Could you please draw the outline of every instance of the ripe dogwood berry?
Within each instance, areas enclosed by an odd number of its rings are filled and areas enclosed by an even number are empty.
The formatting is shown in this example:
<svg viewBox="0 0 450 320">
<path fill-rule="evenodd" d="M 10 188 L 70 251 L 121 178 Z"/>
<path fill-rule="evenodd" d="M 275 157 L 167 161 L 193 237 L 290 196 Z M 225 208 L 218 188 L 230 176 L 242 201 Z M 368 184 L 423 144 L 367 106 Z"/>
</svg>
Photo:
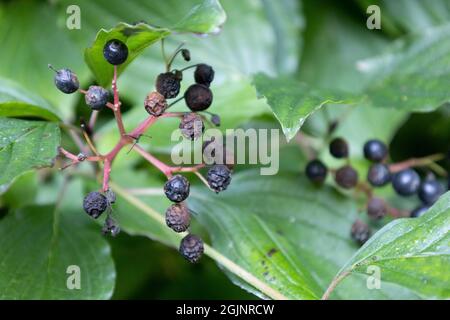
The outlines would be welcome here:
<svg viewBox="0 0 450 320">
<path fill-rule="evenodd" d="M 213 190 L 217 193 L 226 190 L 229 185 L 231 181 L 231 171 L 226 165 L 220 164 L 216 164 L 210 168 L 207 174 L 207 180 L 210 187 Z"/>
<path fill-rule="evenodd" d="M 187 113 L 183 115 L 179 127 L 183 136 L 188 139 L 193 140 L 197 139 L 198 138 L 202 135 L 205 128 L 204 124 L 201 117 L 198 114 L 194 113 Z"/>
<path fill-rule="evenodd" d="M 410 217 L 415 218 L 422 216 L 429 208 L 429 207 L 425 205 L 422 205 L 418 207 L 411 211 L 410 216 Z"/>
<path fill-rule="evenodd" d="M 185 200 L 189 196 L 190 188 L 190 183 L 186 178 L 181 175 L 175 175 L 166 182 L 164 186 L 164 192 L 168 199 L 174 202 L 181 202 Z"/>
<path fill-rule="evenodd" d="M 394 189 L 399 195 L 404 196 L 409 196 L 414 194 L 418 191 L 420 184 L 420 178 L 416 171 L 412 169 L 405 169 L 395 174 L 392 179 L 392 185 Z"/>
<path fill-rule="evenodd" d="M 361 245 L 365 243 L 370 237 L 371 233 L 368 225 L 362 221 L 358 219 L 354 223 L 351 228 L 351 236 L 354 241 Z"/>
<path fill-rule="evenodd" d="M 209 108 L 212 103 L 213 99 L 212 91 L 206 86 L 201 84 L 194 84 L 189 87 L 184 94 L 184 98 L 187 105 L 192 111 L 196 112 L 205 110 Z"/>
<path fill-rule="evenodd" d="M 60 91 L 64 93 L 69 94 L 76 92 L 79 88 L 79 81 L 75 73 L 74 73 L 69 69 L 65 68 L 65 69 L 56 70 L 50 65 L 49 64 L 49 68 L 53 69 L 55 72 L 54 82 L 56 86 Z"/>
<path fill-rule="evenodd" d="M 367 179 L 372 186 L 378 187 L 386 185 L 391 179 L 391 175 L 388 166 L 384 164 L 378 163 L 371 165 L 371 167 L 370 167 L 367 175 Z"/>
<path fill-rule="evenodd" d="M 166 211 L 166 215 L 165 217 L 167 226 L 176 232 L 183 232 L 187 230 L 190 224 L 190 215 L 189 210 L 185 204 L 181 202 L 182 203 L 176 203 L 171 205 Z"/>
<path fill-rule="evenodd" d="M 348 189 L 355 187 L 358 181 L 358 174 L 355 169 L 348 165 L 345 165 L 337 170 L 335 174 L 335 180 L 337 184 L 343 188 Z"/>
<path fill-rule="evenodd" d="M 185 259 L 192 263 L 197 263 L 203 255 L 204 249 L 203 241 L 197 236 L 190 234 L 186 235 L 181 241 L 179 249 L 179 251 Z"/>
<path fill-rule="evenodd" d="M 112 39 L 105 44 L 103 49 L 103 53 L 104 57 L 110 64 L 114 65 L 118 65 L 123 64 L 126 60 L 128 56 L 128 48 L 125 43 L 117 39 Z"/>
<path fill-rule="evenodd" d="M 386 204 L 382 199 L 375 197 L 373 197 L 368 201 L 367 206 L 367 212 L 369 217 L 375 220 L 383 218 L 387 212 L 387 209 Z"/>
<path fill-rule="evenodd" d="M 167 99 L 175 98 L 179 93 L 180 89 L 180 80 L 179 76 L 175 73 L 169 72 L 165 72 L 167 73 L 162 73 L 158 75 L 156 82 L 156 90 L 161 94 Z"/>
<path fill-rule="evenodd" d="M 214 78 L 215 73 L 212 67 L 206 64 L 198 64 L 196 68 L 194 73 L 194 77 L 195 81 L 197 84 L 201 84 L 209 87 Z"/>
<path fill-rule="evenodd" d="M 387 156 L 388 150 L 387 146 L 381 141 L 379 140 L 374 139 L 366 142 L 363 148 L 363 150 L 365 158 L 371 161 L 376 162 L 380 162 Z"/>
<path fill-rule="evenodd" d="M 436 180 L 432 179 L 426 179 L 420 186 L 418 192 L 418 196 L 421 201 L 426 205 L 430 205 L 436 202 L 440 196 L 444 193 L 444 188 L 442 184 Z"/>
<path fill-rule="evenodd" d="M 97 218 L 107 209 L 108 205 L 108 201 L 106 197 L 102 194 L 99 192 L 94 191 L 86 195 L 83 201 L 83 208 L 86 213 L 95 219 Z"/>
<path fill-rule="evenodd" d="M 316 159 L 309 162 L 306 167 L 305 173 L 308 179 L 313 182 L 316 183 L 320 184 L 324 182 L 326 178 L 328 172 L 327 168 L 323 162 L 317 159 Z"/>
<path fill-rule="evenodd" d="M 150 114 L 154 116 L 159 116 L 163 114 L 164 112 L 168 107 L 167 101 L 166 100 L 163 95 L 156 91 L 149 93 L 145 99 L 144 103 L 144 107 L 146 111 Z"/>
<path fill-rule="evenodd" d="M 348 145 L 346 141 L 342 138 L 336 138 L 331 141 L 331 142 L 329 146 L 329 150 L 331 154 L 332 155 L 336 158 L 344 158 L 348 157 L 349 151 Z"/>
<path fill-rule="evenodd" d="M 85 101 L 88 106 L 92 109 L 95 110 L 99 110 L 103 109 L 108 101 L 109 97 L 109 92 L 105 89 L 99 86 L 90 86 L 88 90 L 85 95 Z"/>
</svg>

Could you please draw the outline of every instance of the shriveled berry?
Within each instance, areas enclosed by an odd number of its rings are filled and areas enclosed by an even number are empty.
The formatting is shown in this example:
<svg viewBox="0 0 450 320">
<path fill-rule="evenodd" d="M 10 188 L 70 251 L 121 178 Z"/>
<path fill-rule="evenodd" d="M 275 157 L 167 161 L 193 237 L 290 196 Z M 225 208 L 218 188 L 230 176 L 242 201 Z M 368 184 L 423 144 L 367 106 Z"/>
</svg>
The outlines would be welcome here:
<svg viewBox="0 0 450 320">
<path fill-rule="evenodd" d="M 422 205 L 418 207 L 411 211 L 410 216 L 410 217 L 415 218 L 422 216 L 429 208 L 429 207 L 425 205 Z"/>
<path fill-rule="evenodd" d="M 367 206 L 367 213 L 369 217 L 375 220 L 383 218 L 386 214 L 387 212 L 387 208 L 386 204 L 382 199 L 375 197 L 373 197 L 368 201 Z"/>
<path fill-rule="evenodd" d="M 108 201 L 106 197 L 102 194 L 99 192 L 94 191 L 86 195 L 83 201 L 83 208 L 86 213 L 95 219 L 97 218 L 107 209 L 108 205 Z"/>
<path fill-rule="evenodd" d="M 188 139 L 193 140 L 197 139 L 198 138 L 202 135 L 205 128 L 204 124 L 201 117 L 198 114 L 194 113 L 187 113 L 183 115 L 179 127 L 183 136 Z"/>
<path fill-rule="evenodd" d="M 325 181 L 328 171 L 327 167 L 325 165 L 321 160 L 316 159 L 309 162 L 306 167 L 305 173 L 309 180 L 315 183 L 321 184 Z"/>
<path fill-rule="evenodd" d="M 436 180 L 432 179 L 426 179 L 420 186 L 418 192 L 418 196 L 421 201 L 426 205 L 430 205 L 436 202 L 440 196 L 444 193 L 444 188 L 442 184 Z"/>
<path fill-rule="evenodd" d="M 420 178 L 416 171 L 412 169 L 405 169 L 395 174 L 392 179 L 392 185 L 394 189 L 399 195 L 404 196 L 409 196 L 414 194 L 418 191 L 420 184 Z"/>
<path fill-rule="evenodd" d="M 331 154 L 332 155 L 336 158 L 344 158 L 348 157 L 349 151 L 348 145 L 346 141 L 342 138 L 336 138 L 331 141 L 331 142 L 329 146 L 329 150 Z"/>
<path fill-rule="evenodd" d="M 99 86 L 90 86 L 88 90 L 85 95 L 85 101 L 88 106 L 92 109 L 95 110 L 99 110 L 103 109 L 108 101 L 109 97 L 109 92 L 105 89 Z"/>
<path fill-rule="evenodd" d="M 206 64 L 198 64 L 196 68 L 194 73 L 194 77 L 195 81 L 197 84 L 201 84 L 209 87 L 214 78 L 215 73 L 212 67 Z"/>
<path fill-rule="evenodd" d="M 213 97 L 211 90 L 207 86 L 199 84 L 194 84 L 189 87 L 184 94 L 184 98 L 187 105 L 191 110 L 195 112 L 198 111 L 202 111 L 208 109 L 212 103 Z"/>
<path fill-rule="evenodd" d="M 371 233 L 368 225 L 362 221 L 358 219 L 353 224 L 351 228 L 351 235 L 352 239 L 358 243 L 359 245 L 363 245 L 370 237 Z"/>
<path fill-rule="evenodd" d="M 204 249 L 203 241 L 197 236 L 190 234 L 189 234 L 182 239 L 180 244 L 179 251 L 185 259 L 192 263 L 197 263 L 203 255 Z"/>
<path fill-rule="evenodd" d="M 343 188 L 348 189 L 355 187 L 358 181 L 358 174 L 355 169 L 348 165 L 345 165 L 337 170 L 335 174 L 335 180 L 338 185 Z"/>
<path fill-rule="evenodd" d="M 144 103 L 144 107 L 147 112 L 151 115 L 155 116 L 159 116 L 163 114 L 164 112 L 168 107 L 168 105 L 166 100 L 163 95 L 156 91 L 149 93 L 145 99 Z"/>
<path fill-rule="evenodd" d="M 216 164 L 210 168 L 207 174 L 207 180 L 210 187 L 213 190 L 217 193 L 226 190 L 229 185 L 231 181 L 231 171 L 226 165 L 220 164 Z"/>
<path fill-rule="evenodd" d="M 177 77 L 177 74 L 170 72 L 165 72 L 167 73 L 162 73 L 158 75 L 156 82 L 156 90 L 161 94 L 167 99 L 175 98 L 179 93 L 180 89 L 180 80 L 178 75 Z"/>
<path fill-rule="evenodd" d="M 76 92 L 79 88 L 79 81 L 75 73 L 74 73 L 69 69 L 65 69 L 56 70 L 55 72 L 54 82 L 57 88 L 64 93 L 69 94 Z"/>
<path fill-rule="evenodd" d="M 189 61 L 191 60 L 190 51 L 187 49 L 182 49 L 181 52 L 182 56 L 185 61 Z"/>
<path fill-rule="evenodd" d="M 364 154 L 365 158 L 371 161 L 376 162 L 380 162 L 387 157 L 388 149 L 387 147 L 383 142 L 379 140 L 374 139 L 366 142 L 363 149 Z"/>
<path fill-rule="evenodd" d="M 166 211 L 166 215 L 165 217 L 167 226 L 176 232 L 183 232 L 187 230 L 190 224 L 190 215 L 189 210 L 184 203 L 175 203 L 170 206 Z"/>
<path fill-rule="evenodd" d="M 372 186 L 378 187 L 383 186 L 390 182 L 391 178 L 391 174 L 390 173 L 389 168 L 386 164 L 377 163 L 370 166 L 367 177 L 367 179 Z"/>
<path fill-rule="evenodd" d="M 185 200 L 189 196 L 190 188 L 190 183 L 186 178 L 181 175 L 175 175 L 166 182 L 164 186 L 164 192 L 168 199 L 174 202 L 181 202 Z"/>
<path fill-rule="evenodd" d="M 103 53 L 104 57 L 110 64 L 114 65 L 118 65 L 123 64 L 126 60 L 128 56 L 128 48 L 126 44 L 121 41 L 117 39 L 112 39 L 105 44 L 103 49 Z"/>
<path fill-rule="evenodd" d="M 120 232 L 120 228 L 117 222 L 116 222 L 109 214 L 105 220 L 102 230 L 102 233 L 106 235 L 107 234 L 109 233 L 110 234 L 114 237 L 118 235 Z"/>
<path fill-rule="evenodd" d="M 218 141 L 213 136 L 211 139 L 204 142 L 202 146 L 202 151 L 204 163 L 209 164 L 224 164 L 231 170 L 233 169 L 235 164 L 234 153 L 230 149 L 226 147 L 222 140 Z"/>
<path fill-rule="evenodd" d="M 116 201 L 116 195 L 113 190 L 109 189 L 105 192 L 105 195 L 109 203 L 110 204 L 114 204 Z"/>
</svg>

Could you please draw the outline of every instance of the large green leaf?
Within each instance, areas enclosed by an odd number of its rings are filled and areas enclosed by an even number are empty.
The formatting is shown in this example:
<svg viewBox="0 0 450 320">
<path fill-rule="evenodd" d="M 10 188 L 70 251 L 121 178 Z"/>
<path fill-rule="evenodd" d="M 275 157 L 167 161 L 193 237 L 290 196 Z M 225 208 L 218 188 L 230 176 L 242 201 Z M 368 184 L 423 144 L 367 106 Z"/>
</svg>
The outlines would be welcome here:
<svg viewBox="0 0 450 320">
<path fill-rule="evenodd" d="M 448 271 L 450 266 L 450 193 L 446 193 L 425 215 L 415 219 L 408 218 L 395 220 L 386 226 L 372 237 L 352 258 L 342 269 L 340 275 L 344 272 L 357 273 L 367 273 L 367 266 L 375 266 L 380 268 L 382 286 L 387 282 L 397 283 L 413 291 L 422 298 L 443 299 L 450 299 L 450 275 Z"/>
<path fill-rule="evenodd" d="M 0 233 L 2 237 L 0 244 L 0 254 L 2 258 L 0 265 L 0 299 L 107 299 L 111 297 L 114 287 L 115 273 L 108 243 L 101 237 L 99 229 L 82 210 L 79 206 L 82 202 L 80 184 L 75 182 L 74 192 L 67 192 L 61 205 L 31 206 L 15 210 L 0 221 Z M 67 283 L 74 284 L 73 279 L 68 277 L 80 275 L 80 289 L 68 288 Z"/>
<path fill-rule="evenodd" d="M 29 121 L 5 118 L 0 118 L 0 186 L 7 184 L 12 181 L 15 177 L 34 168 L 48 167 L 53 165 L 54 159 L 57 155 L 60 142 L 60 133 L 58 125 L 54 123 L 35 121 Z"/>
<path fill-rule="evenodd" d="M 25 90 L 18 85 L 8 80 L 0 79 L 0 117 L 37 117 L 49 120 L 58 120 L 59 118 L 56 113 L 56 110 L 44 99 L 32 93 Z"/>
</svg>

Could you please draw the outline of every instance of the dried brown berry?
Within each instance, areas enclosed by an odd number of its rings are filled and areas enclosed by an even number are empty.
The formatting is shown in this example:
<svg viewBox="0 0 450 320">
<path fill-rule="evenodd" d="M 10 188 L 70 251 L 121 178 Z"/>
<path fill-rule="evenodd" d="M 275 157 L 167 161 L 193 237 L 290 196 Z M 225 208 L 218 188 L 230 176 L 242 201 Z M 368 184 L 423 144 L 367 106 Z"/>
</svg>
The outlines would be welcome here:
<svg viewBox="0 0 450 320">
<path fill-rule="evenodd" d="M 184 203 L 175 203 L 170 206 L 166 211 L 166 215 L 165 217 L 167 226 L 176 232 L 183 232 L 187 230 L 190 224 L 190 215 L 189 210 Z"/>
<path fill-rule="evenodd" d="M 203 241 L 197 236 L 190 234 L 189 234 L 182 239 L 180 245 L 179 250 L 185 259 L 192 263 L 197 263 L 203 255 L 204 249 Z"/>
<path fill-rule="evenodd" d="M 158 92 L 154 91 L 154 92 L 149 93 L 145 99 L 144 104 L 145 110 L 151 115 L 155 116 L 159 116 L 163 114 L 164 112 L 168 107 L 168 105 L 166 100 L 163 95 Z"/>
<path fill-rule="evenodd" d="M 335 180 L 338 185 L 343 188 L 348 189 L 355 187 L 358 181 L 358 174 L 355 169 L 348 165 L 347 165 L 338 169 L 335 174 Z"/>
<path fill-rule="evenodd" d="M 375 220 L 383 218 L 386 214 L 387 212 L 387 208 L 386 204 L 382 199 L 375 197 L 373 197 L 368 201 L 367 206 L 367 213 L 369 217 Z"/>
<path fill-rule="evenodd" d="M 156 90 L 161 94 L 167 99 L 175 98 L 178 94 L 180 89 L 180 83 L 179 74 L 175 74 L 171 72 L 165 72 L 167 73 L 162 73 L 157 77 L 156 84 Z"/>
<path fill-rule="evenodd" d="M 213 99 L 212 91 L 208 87 L 204 85 L 198 84 L 194 84 L 189 87 L 184 94 L 184 98 L 187 105 L 191 110 L 195 112 L 198 111 L 202 111 L 208 109 L 212 103 Z"/>
<path fill-rule="evenodd" d="M 203 134 L 205 127 L 201 117 L 198 114 L 194 113 L 188 113 L 184 114 L 181 120 L 179 127 L 184 137 L 191 140 L 195 140 Z"/>
</svg>

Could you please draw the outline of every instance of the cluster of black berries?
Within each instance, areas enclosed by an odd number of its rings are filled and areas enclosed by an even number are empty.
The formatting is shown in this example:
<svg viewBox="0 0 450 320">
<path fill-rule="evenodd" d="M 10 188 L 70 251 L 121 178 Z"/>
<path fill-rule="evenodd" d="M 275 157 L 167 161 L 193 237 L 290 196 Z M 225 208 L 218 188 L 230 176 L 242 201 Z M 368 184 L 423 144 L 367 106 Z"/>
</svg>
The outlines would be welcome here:
<svg viewBox="0 0 450 320">
<path fill-rule="evenodd" d="M 405 197 L 411 196 L 417 194 L 422 203 L 420 206 L 410 212 L 410 217 L 417 217 L 421 215 L 444 193 L 445 189 L 443 185 L 432 176 L 429 176 L 422 181 L 418 173 L 413 169 L 408 167 L 399 171 L 393 172 L 390 167 L 386 162 L 388 155 L 388 147 L 381 140 L 373 139 L 365 143 L 363 149 L 364 157 L 372 163 L 368 170 L 367 176 L 367 180 L 371 187 L 358 183 L 358 173 L 348 162 L 343 166 L 333 171 L 336 184 L 345 189 L 353 188 L 359 185 L 363 189 L 368 193 L 367 207 L 367 213 L 370 218 L 374 220 L 383 218 L 388 212 L 390 208 L 384 200 L 372 195 L 371 189 L 384 186 L 391 182 L 393 188 L 398 195 Z M 328 173 L 328 169 L 324 163 L 318 159 L 314 159 L 307 164 L 306 169 L 306 175 L 310 180 L 316 184 L 322 184 L 326 178 Z M 358 219 L 353 225 L 351 229 L 351 235 L 354 240 L 360 244 L 364 243 L 369 239 L 371 232 L 368 225 L 362 221 Z M 331 141 L 329 148 L 330 154 L 334 157 L 340 159 L 344 158 L 348 160 L 349 152 L 349 147 L 346 141 L 342 138 L 336 138 Z"/>
<path fill-rule="evenodd" d="M 149 93 L 144 100 L 144 108 L 148 114 L 157 117 L 162 116 L 170 106 L 183 99 L 191 112 L 182 114 L 179 128 L 186 139 L 194 140 L 202 136 L 205 128 L 203 121 L 204 115 L 199 112 L 205 112 L 211 117 L 210 122 L 217 127 L 221 124 L 219 116 L 205 111 L 210 107 L 213 101 L 213 96 L 210 86 L 214 78 L 214 71 L 212 67 L 206 64 L 198 64 L 179 70 L 170 70 L 170 64 L 179 52 L 186 61 L 190 61 L 190 53 L 186 48 L 175 51 L 170 63 L 166 66 L 168 71 L 158 75 L 155 86 L 156 90 Z M 166 225 L 176 232 L 183 232 L 188 231 L 190 224 L 190 212 L 185 202 L 190 193 L 190 183 L 184 176 L 177 174 L 170 177 L 164 186 L 164 193 L 173 204 L 166 211 Z M 75 73 L 68 69 L 56 70 L 50 65 L 48 66 L 55 71 L 55 86 L 64 93 L 70 94 L 79 90 L 84 93 L 86 104 L 93 110 L 102 110 L 108 102 L 110 95 L 107 90 L 99 86 L 90 86 L 87 92 L 79 89 L 79 82 Z M 83 207 L 87 214 L 96 220 L 103 212 L 108 211 L 108 215 L 104 222 L 103 232 L 118 235 L 120 228 L 112 217 L 112 205 L 115 201 L 115 194 L 109 190 L 103 193 L 95 191 L 90 193 L 84 198 Z M 226 190 L 230 183 L 232 166 L 213 162 L 207 173 L 206 181 L 211 189 L 217 193 Z M 116 66 L 124 63 L 128 57 L 128 48 L 124 42 L 114 39 L 107 42 L 103 49 L 104 58 L 111 64 Z M 182 239 L 179 250 L 186 259 L 194 263 L 198 261 L 202 255 L 204 250 L 202 240 L 197 236 L 189 234 Z M 195 66 L 194 76 L 195 84 L 188 87 L 182 98 L 169 104 L 166 99 L 172 99 L 178 96 L 184 71 Z M 212 140 L 204 143 L 205 148 Z M 225 161 L 229 161 L 228 157 L 224 157 Z"/>
</svg>

